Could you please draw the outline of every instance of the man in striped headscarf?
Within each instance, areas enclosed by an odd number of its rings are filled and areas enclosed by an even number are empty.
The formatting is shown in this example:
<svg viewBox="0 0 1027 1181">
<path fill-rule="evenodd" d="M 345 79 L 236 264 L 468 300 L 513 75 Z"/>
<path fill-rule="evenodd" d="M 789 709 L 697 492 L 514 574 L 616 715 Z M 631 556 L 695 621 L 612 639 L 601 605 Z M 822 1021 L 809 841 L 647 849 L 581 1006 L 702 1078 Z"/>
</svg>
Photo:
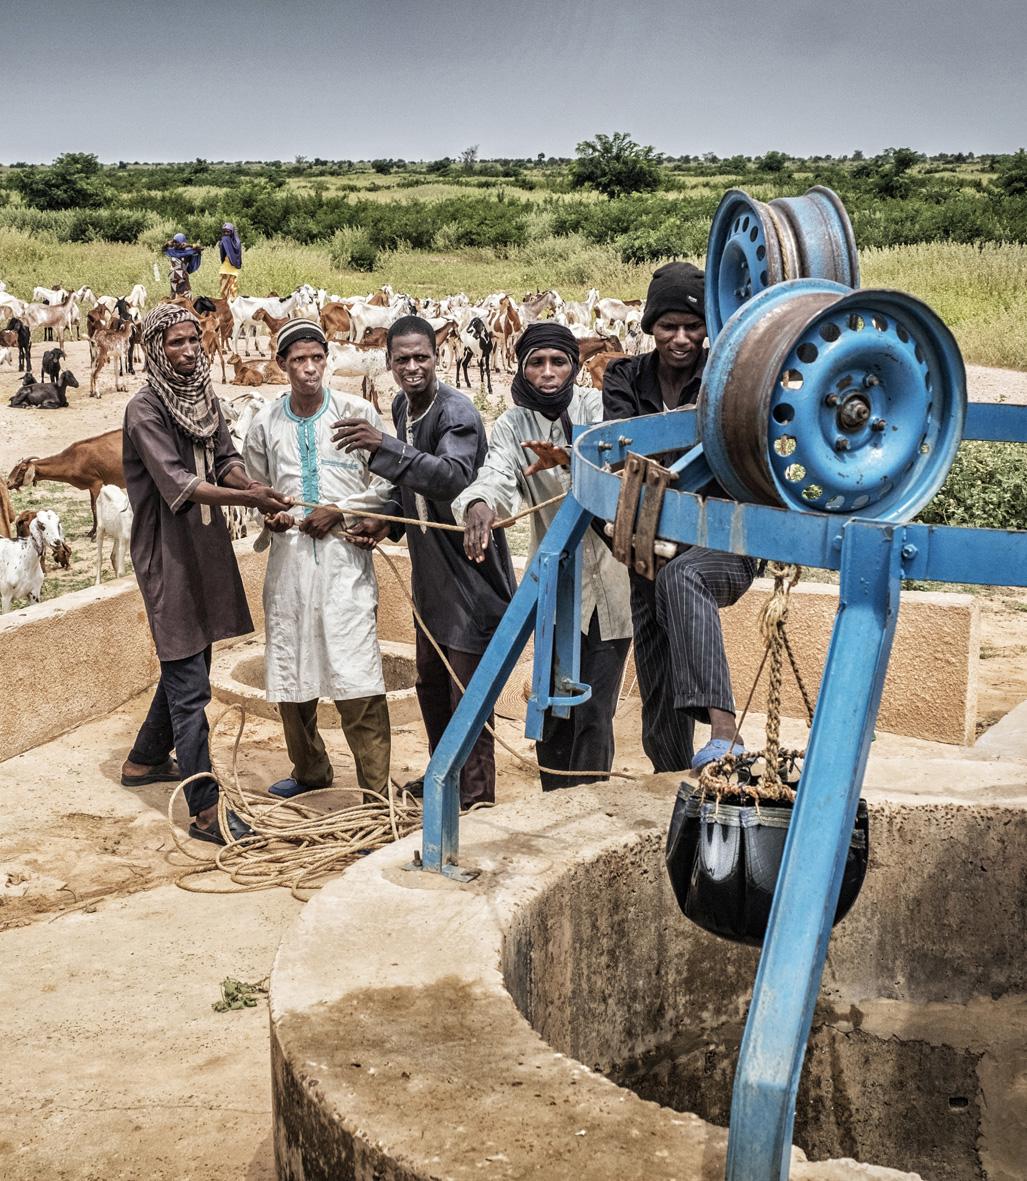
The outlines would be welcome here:
<svg viewBox="0 0 1027 1181">
<path fill-rule="evenodd" d="M 292 502 L 249 476 L 233 444 L 211 384 L 207 360 L 201 346 L 199 321 L 188 308 L 162 303 L 143 322 L 143 347 L 149 380 L 127 404 L 124 423 L 123 457 L 127 491 L 133 511 L 131 554 L 162 670 L 150 709 L 121 772 L 123 785 L 135 787 L 154 782 L 171 782 L 211 771 L 205 708 L 210 699 L 209 673 L 212 642 L 250 632 L 253 625 L 221 506 L 239 505 L 272 514 L 287 509 Z M 218 783 L 211 777 L 196 780 L 185 788 L 193 837 L 222 844 L 227 841 L 217 821 Z M 231 836 L 245 836 L 246 826 L 230 813 Z"/>
</svg>

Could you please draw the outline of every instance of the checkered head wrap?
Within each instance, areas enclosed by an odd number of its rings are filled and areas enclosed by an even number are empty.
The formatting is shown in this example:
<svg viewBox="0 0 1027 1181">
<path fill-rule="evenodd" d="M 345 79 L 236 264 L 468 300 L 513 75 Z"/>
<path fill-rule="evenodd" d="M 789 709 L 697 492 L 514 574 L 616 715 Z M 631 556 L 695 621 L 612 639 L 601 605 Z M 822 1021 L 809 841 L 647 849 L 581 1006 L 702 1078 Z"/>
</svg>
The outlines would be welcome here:
<svg viewBox="0 0 1027 1181">
<path fill-rule="evenodd" d="M 164 404 L 176 424 L 188 437 L 209 449 L 219 426 L 218 405 L 211 381 L 208 358 L 201 347 L 194 372 L 186 376 L 175 373 L 163 349 L 164 334 L 171 326 L 185 322 L 193 323 L 200 332 L 200 322 L 191 310 L 173 303 L 162 303 L 151 311 L 143 321 L 142 339 L 149 384 Z"/>
</svg>

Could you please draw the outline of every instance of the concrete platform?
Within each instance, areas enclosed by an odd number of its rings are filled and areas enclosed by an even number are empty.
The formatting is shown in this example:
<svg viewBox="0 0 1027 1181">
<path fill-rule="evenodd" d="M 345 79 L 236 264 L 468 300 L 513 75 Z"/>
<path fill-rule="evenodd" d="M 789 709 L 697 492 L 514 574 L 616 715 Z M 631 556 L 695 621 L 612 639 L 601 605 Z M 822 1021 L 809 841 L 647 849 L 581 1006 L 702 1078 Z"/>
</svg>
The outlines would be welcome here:
<svg viewBox="0 0 1027 1181">
<path fill-rule="evenodd" d="M 469 887 L 402 869 L 419 843 L 418 835 L 366 859 L 315 897 L 283 940 L 272 975 L 272 1059 L 277 1170 L 284 1181 L 354 1178 L 675 1178 L 680 1181 L 722 1178 L 731 1077 L 757 953 L 716 940 L 678 914 L 661 861 L 670 801 L 665 776 L 640 785 L 581 788 L 506 805 L 462 822 L 461 862 L 483 871 Z M 975 789 L 952 793 L 968 761 L 927 759 L 903 786 L 873 787 L 891 779 L 892 759 L 882 751 L 869 775 L 872 862 L 862 897 L 834 934 L 800 1096 L 792 1179 L 915 1177 L 941 1181 L 1022 1179 L 1027 1150 L 1027 965 L 1023 958 L 1027 889 L 1022 853 L 1027 835 L 1027 763 L 975 764 L 997 787 L 985 803 Z"/>
</svg>

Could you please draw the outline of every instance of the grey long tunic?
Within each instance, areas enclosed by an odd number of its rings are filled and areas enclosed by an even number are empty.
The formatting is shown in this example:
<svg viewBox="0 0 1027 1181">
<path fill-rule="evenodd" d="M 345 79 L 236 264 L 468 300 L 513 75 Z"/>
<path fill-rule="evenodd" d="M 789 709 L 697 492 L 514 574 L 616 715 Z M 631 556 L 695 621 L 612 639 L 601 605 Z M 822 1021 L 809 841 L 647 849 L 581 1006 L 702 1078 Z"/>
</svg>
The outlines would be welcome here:
<svg viewBox="0 0 1027 1181">
<path fill-rule="evenodd" d="M 401 393 L 393 400 L 392 415 L 398 438 L 387 435 L 369 463 L 372 471 L 397 485 L 396 515 L 419 519 L 419 507 L 427 520 L 455 524 L 450 502 L 472 482 L 487 453 L 486 435 L 479 413 L 467 397 L 441 382 L 432 405 L 410 429 L 406 394 Z M 499 535 L 480 566 L 468 560 L 464 552 L 462 533 L 405 526 L 411 558 L 411 584 L 414 601 L 426 624 L 440 644 L 464 653 L 483 653 L 517 586 L 505 537 Z"/>
<path fill-rule="evenodd" d="M 226 523 L 219 507 L 211 506 L 211 524 L 202 525 L 200 507 L 187 498 L 203 477 L 196 472 L 192 441 L 178 429 L 165 406 L 147 384 L 127 404 L 124 421 L 123 457 L 126 486 L 133 513 L 130 549 L 135 573 L 141 592 L 160 661 L 184 659 L 204 650 L 211 642 L 252 632 L 253 625 Z M 243 467 L 219 408 L 220 425 L 214 440 L 214 471 L 206 474 L 207 481 L 218 484 L 233 467 Z"/>
<path fill-rule="evenodd" d="M 525 507 L 539 505 L 570 490 L 570 469 L 556 466 L 525 478 L 524 469 L 536 457 L 521 445 L 528 440 L 547 440 L 568 450 L 570 445 L 559 419 L 551 421 L 531 410 L 515 406 L 505 411 L 493 424 L 489 452 L 473 484 L 458 496 L 451 506 L 457 520 L 463 524 L 467 508 L 476 500 L 483 500 L 500 518 L 515 514 Z M 582 543 L 582 632 L 587 634 L 593 612 L 597 612 L 602 640 L 627 638 L 633 634 L 627 570 L 612 555 L 597 535 L 588 529 Z M 567 411 L 572 425 L 596 423 L 602 420 L 602 405 L 598 391 L 576 387 Z M 533 553 L 561 507 L 554 503 L 530 516 L 531 548 Z"/>
</svg>

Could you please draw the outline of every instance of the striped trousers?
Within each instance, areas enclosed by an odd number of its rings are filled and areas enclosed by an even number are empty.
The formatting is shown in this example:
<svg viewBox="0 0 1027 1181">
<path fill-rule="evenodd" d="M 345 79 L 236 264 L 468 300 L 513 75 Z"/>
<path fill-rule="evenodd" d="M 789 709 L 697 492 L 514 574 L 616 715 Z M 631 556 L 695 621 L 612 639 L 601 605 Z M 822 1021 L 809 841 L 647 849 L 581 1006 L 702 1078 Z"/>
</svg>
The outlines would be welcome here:
<svg viewBox="0 0 1027 1181">
<path fill-rule="evenodd" d="M 708 722 L 710 708 L 734 713 L 734 703 L 718 609 L 733 604 L 751 585 L 758 565 L 754 559 L 692 546 L 665 565 L 653 582 L 631 574 L 631 587 L 637 679 L 642 703 L 642 745 L 656 772 L 689 770 L 694 752 L 694 721 Z"/>
</svg>

